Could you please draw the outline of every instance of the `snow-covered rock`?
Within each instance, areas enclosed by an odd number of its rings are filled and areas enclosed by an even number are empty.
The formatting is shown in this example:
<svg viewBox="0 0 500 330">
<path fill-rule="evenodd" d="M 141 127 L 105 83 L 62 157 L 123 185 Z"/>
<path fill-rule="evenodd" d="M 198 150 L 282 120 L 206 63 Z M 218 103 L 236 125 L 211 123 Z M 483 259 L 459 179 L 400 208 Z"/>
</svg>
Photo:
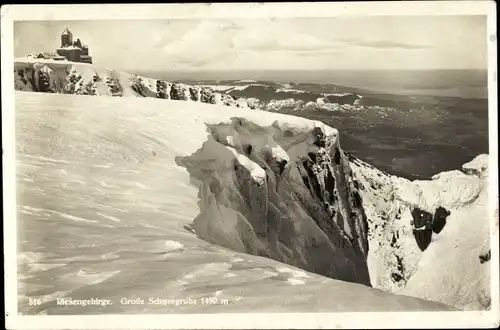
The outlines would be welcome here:
<svg viewBox="0 0 500 330">
<path fill-rule="evenodd" d="M 292 97 L 285 99 L 273 99 L 266 101 L 260 100 L 254 96 L 246 99 L 248 107 L 265 111 L 278 112 L 286 110 L 298 111 L 302 111 L 306 110 L 311 111 L 319 110 L 332 111 L 357 111 L 369 109 L 370 110 L 382 110 L 380 115 L 384 115 L 384 111 L 394 111 L 394 108 L 373 106 L 365 107 L 360 101 L 362 97 L 358 95 L 354 96 L 350 94 L 344 98 L 342 97 L 338 97 L 337 103 L 332 100 L 328 101 L 327 97 L 320 97 L 313 101 L 306 101 Z"/>
<path fill-rule="evenodd" d="M 243 117 L 234 117 L 229 121 L 216 124 L 207 124 L 209 133 L 208 139 L 198 151 L 191 156 L 178 159 L 178 164 L 185 167 L 197 182 L 200 190 L 200 213 L 195 219 L 192 227 L 201 238 L 234 250 L 271 258 L 332 278 L 369 285 L 370 281 L 366 261 L 368 250 L 368 225 L 358 190 L 354 187 L 351 168 L 340 147 L 337 131 L 318 123 L 314 123 L 315 127 L 291 126 L 285 122 L 275 121 L 265 127 Z"/>
<path fill-rule="evenodd" d="M 485 173 L 485 171 L 488 167 L 488 155 L 480 155 L 471 161 L 467 163 L 462 166 L 463 171 L 467 174 L 482 175 L 480 174 Z"/>
<path fill-rule="evenodd" d="M 52 93 L 106 96 L 123 96 L 148 97 L 216 104 L 222 104 L 227 106 L 247 108 L 247 102 L 227 94 L 216 93 L 210 88 L 203 86 L 192 86 L 180 83 L 173 83 L 162 80 L 143 77 L 100 67 L 90 64 L 30 58 L 17 58 L 14 65 L 14 82 L 16 90 Z"/>
<path fill-rule="evenodd" d="M 476 310 L 489 308 L 491 293 L 483 288 L 488 287 L 490 275 L 488 262 L 480 262 L 479 256 L 487 253 L 489 246 L 489 224 L 492 219 L 492 213 L 488 205 L 488 194 L 487 155 L 480 155 L 468 164 L 480 164 L 475 172 L 469 174 L 459 171 L 443 172 L 426 181 L 410 181 L 387 174 L 352 156 L 350 157 L 355 179 L 360 189 L 370 228 L 370 249 L 368 261 L 372 286 L 382 289 L 442 302 L 465 309 Z M 466 169 L 473 167 L 467 164 Z"/>
</svg>

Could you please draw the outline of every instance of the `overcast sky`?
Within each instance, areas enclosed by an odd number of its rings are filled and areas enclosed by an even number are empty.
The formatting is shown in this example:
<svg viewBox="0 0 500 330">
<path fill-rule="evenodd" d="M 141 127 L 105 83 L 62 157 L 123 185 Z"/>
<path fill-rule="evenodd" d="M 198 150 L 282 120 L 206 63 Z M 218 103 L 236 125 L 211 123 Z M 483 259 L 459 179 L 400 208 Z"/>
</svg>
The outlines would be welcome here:
<svg viewBox="0 0 500 330">
<path fill-rule="evenodd" d="M 487 41 L 485 16 L 431 16 L 413 17 L 381 16 L 368 18 L 318 18 L 224 20 L 179 20 L 73 21 L 44 21 L 16 22 L 14 28 L 15 57 L 19 57 L 34 51 L 54 51 L 60 45 L 60 34 L 66 26 L 77 37 L 88 45 L 95 64 L 118 69 L 147 70 L 271 70 L 391 69 L 487 69 Z"/>
</svg>

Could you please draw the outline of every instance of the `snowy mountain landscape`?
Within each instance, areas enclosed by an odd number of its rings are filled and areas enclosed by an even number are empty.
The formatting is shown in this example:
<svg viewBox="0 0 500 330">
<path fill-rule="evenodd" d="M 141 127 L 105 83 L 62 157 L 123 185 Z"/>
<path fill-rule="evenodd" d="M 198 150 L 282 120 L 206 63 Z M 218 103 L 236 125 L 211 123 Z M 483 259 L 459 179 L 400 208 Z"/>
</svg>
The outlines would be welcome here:
<svg viewBox="0 0 500 330">
<path fill-rule="evenodd" d="M 41 6 L 2 6 L 2 88 L 2 124 L 4 188 L 4 232 L 6 328 L 13 329 L 103 328 L 116 329 L 163 328 L 179 329 L 372 328 L 427 328 L 482 327 L 498 325 L 498 173 L 496 135 L 496 68 L 489 53 L 496 42 L 493 20 L 481 3 L 453 5 L 453 1 L 430 5 L 429 13 L 416 7 L 427 2 L 381 2 L 365 3 L 237 4 L 156 4 Z"/>
<path fill-rule="evenodd" d="M 19 243 L 19 310 L 24 314 L 95 314 L 95 309 L 57 304 L 57 298 L 87 299 L 103 296 L 115 303 L 100 307 L 98 313 L 196 313 L 256 311 L 271 312 L 308 311 L 312 312 L 426 310 L 488 310 L 491 304 L 489 224 L 493 216 L 488 197 L 489 155 L 472 156 L 461 168 L 437 173 L 428 179 L 415 180 L 394 175 L 370 165 L 343 147 L 342 132 L 330 124 L 290 115 L 285 105 L 289 93 L 296 95 L 292 107 L 313 105 L 351 112 L 376 107 L 359 93 L 339 92 L 313 94 L 298 91 L 298 86 L 273 87 L 273 96 L 284 92 L 278 114 L 276 99 L 262 96 L 262 88 L 253 81 L 239 81 L 235 86 L 181 83 L 143 77 L 87 64 L 18 58 L 14 66 L 16 121 L 18 227 L 23 229 Z M 123 296 L 132 299 L 159 298 L 156 304 L 118 303 Z M 185 301 L 215 296 L 216 304 L 195 305 Z M 161 301 L 167 297 L 184 301 L 178 305 Z M 34 307 L 30 302 L 35 296 L 42 302 Z"/>
</svg>

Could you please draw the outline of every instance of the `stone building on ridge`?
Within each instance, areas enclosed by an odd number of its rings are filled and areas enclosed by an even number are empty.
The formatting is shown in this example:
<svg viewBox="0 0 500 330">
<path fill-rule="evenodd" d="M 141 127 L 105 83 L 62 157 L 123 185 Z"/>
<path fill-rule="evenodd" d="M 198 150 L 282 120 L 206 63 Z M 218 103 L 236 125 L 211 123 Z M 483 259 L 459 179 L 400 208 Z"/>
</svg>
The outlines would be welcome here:
<svg viewBox="0 0 500 330">
<path fill-rule="evenodd" d="M 89 54 L 89 49 L 87 45 L 83 44 L 78 37 L 74 42 L 73 38 L 73 34 L 66 27 L 61 36 L 61 46 L 57 50 L 58 55 L 65 58 L 69 61 L 76 62 L 88 63 L 92 63 L 92 58 Z"/>
</svg>

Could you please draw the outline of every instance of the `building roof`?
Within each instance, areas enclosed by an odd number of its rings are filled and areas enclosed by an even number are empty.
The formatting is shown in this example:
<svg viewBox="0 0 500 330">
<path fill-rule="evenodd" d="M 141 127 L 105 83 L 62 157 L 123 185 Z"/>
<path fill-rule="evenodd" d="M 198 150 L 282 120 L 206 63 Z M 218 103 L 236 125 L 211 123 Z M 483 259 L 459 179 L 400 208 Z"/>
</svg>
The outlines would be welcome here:
<svg viewBox="0 0 500 330">
<path fill-rule="evenodd" d="M 56 49 L 65 50 L 83 50 L 79 47 L 75 46 L 68 46 L 64 47 L 60 47 Z"/>
<path fill-rule="evenodd" d="M 62 35 L 72 35 L 72 33 L 68 30 L 67 26 L 64 31 L 63 30 Z"/>
</svg>

